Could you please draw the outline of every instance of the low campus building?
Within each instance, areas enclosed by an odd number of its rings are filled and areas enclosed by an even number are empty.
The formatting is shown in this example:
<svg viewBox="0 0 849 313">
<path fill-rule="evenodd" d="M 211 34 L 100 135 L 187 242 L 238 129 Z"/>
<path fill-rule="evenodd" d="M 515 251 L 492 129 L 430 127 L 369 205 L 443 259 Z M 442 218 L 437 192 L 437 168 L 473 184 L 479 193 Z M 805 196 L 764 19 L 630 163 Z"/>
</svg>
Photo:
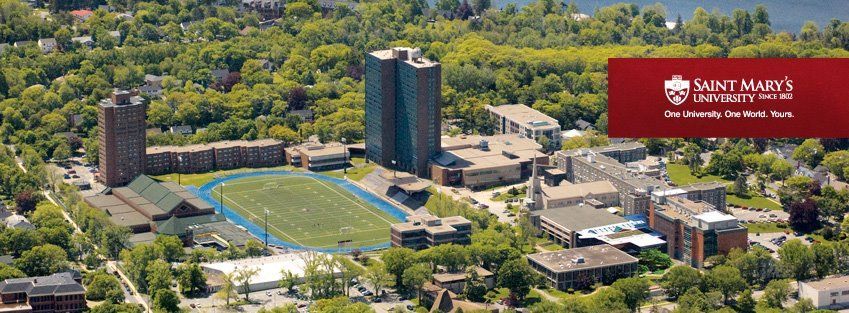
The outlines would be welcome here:
<svg viewBox="0 0 849 313">
<path fill-rule="evenodd" d="M 522 104 L 513 104 L 511 105 L 501 105 L 495 106 L 487 105 L 486 109 L 496 121 L 495 128 L 496 132 L 502 134 L 519 134 L 529 139 L 538 140 L 543 136 L 549 139 L 550 147 L 544 147 L 547 149 L 559 149 L 561 145 L 561 127 L 558 121 L 532 108 Z"/>
<path fill-rule="evenodd" d="M 224 283 L 224 275 L 232 274 L 241 269 L 254 269 L 258 271 L 249 281 L 249 287 L 252 292 L 278 288 L 285 272 L 289 272 L 302 281 L 305 273 L 306 262 L 311 259 L 321 254 L 321 253 L 310 251 L 301 251 L 269 256 L 199 264 L 207 276 L 208 292 L 215 292 L 220 290 Z M 243 293 L 245 290 L 244 282 L 236 280 L 235 287 L 239 293 Z M 337 268 L 333 274 L 338 277 L 342 274 Z"/>
<path fill-rule="evenodd" d="M 542 146 L 535 141 L 516 134 L 507 134 L 492 136 L 473 136 L 442 137 L 442 153 L 437 157 L 431 160 L 431 175 L 434 182 L 444 186 L 460 186 L 475 189 L 520 182 L 530 177 L 533 162 L 535 158 L 540 165 L 548 164 L 548 156 L 542 152 Z"/>
<path fill-rule="evenodd" d="M 702 201 L 693 201 L 684 196 L 659 196 L 655 194 L 648 213 L 650 227 L 664 235 L 667 245 L 667 252 L 670 257 L 684 262 L 694 267 L 702 267 L 705 259 L 710 256 L 721 254 L 726 255 L 732 248 L 748 249 L 748 230 L 739 224 L 738 220 L 734 216 L 720 212 L 712 204 Z"/>
<path fill-rule="evenodd" d="M 44 313 L 63 312 L 74 313 L 88 310 L 85 298 L 85 288 L 75 279 L 73 274 L 68 271 L 47 276 L 9 279 L 0 282 L 0 312 L 17 313 L 29 313 L 33 312 Z"/>
<path fill-rule="evenodd" d="M 197 173 L 246 167 L 256 168 L 261 167 L 271 167 L 283 165 L 284 159 L 284 142 L 272 139 L 262 139 L 250 141 L 241 140 L 233 141 L 222 141 L 205 144 L 199 144 L 183 146 L 153 146 L 146 149 L 147 164 L 145 173 L 151 175 L 157 175 L 176 172 L 183 173 Z"/>
<path fill-rule="evenodd" d="M 464 292 L 466 282 L 471 276 L 467 271 L 461 271 L 463 272 L 445 273 L 437 273 L 432 275 L 432 284 L 437 287 L 446 289 L 456 294 L 459 294 Z M 495 284 L 495 274 L 479 266 L 474 266 L 473 270 L 477 273 L 478 279 L 480 279 L 486 287 L 487 290 L 494 288 Z"/>
<path fill-rule="evenodd" d="M 595 208 L 588 205 L 577 205 L 568 207 L 535 211 L 531 211 L 529 217 L 532 224 L 543 233 L 550 240 L 567 248 L 574 248 L 604 244 L 612 245 L 618 249 L 632 253 L 637 253 L 645 249 L 664 247 L 665 241 L 659 238 L 663 235 L 650 230 L 644 216 L 638 215 L 622 217 L 604 209 Z"/>
<path fill-rule="evenodd" d="M 609 245 L 604 244 L 593 246 L 532 254 L 526 256 L 532 268 L 543 276 L 548 285 L 562 291 L 584 289 L 589 287 L 596 283 L 610 284 L 620 278 L 633 276 L 638 273 L 638 259 Z"/>
<path fill-rule="evenodd" d="M 841 309 L 849 306 L 849 276 L 834 276 L 816 280 L 801 282 L 799 285 L 799 299 L 810 299 L 817 309 Z"/>
<path fill-rule="evenodd" d="M 84 198 L 86 203 L 105 212 L 114 224 L 127 227 L 135 234 L 141 234 L 151 232 L 178 236 L 187 244 L 191 243 L 192 238 L 187 235 L 187 227 L 194 225 L 224 221 L 224 217 L 217 214 L 212 206 L 174 182 L 159 182 L 145 175 L 140 175 L 126 187 L 106 189 L 104 193 Z"/>
<path fill-rule="evenodd" d="M 612 207 L 619 206 L 619 192 L 609 181 L 597 181 L 588 183 L 574 184 L 563 182 L 558 186 L 543 186 L 538 194 L 540 199 L 534 199 L 536 204 L 543 209 L 547 209 L 562 208 L 582 204 L 586 204 L 598 207 Z"/>
<path fill-rule="evenodd" d="M 586 148 L 555 152 L 555 160 L 558 168 L 565 173 L 566 180 L 574 184 L 601 181 L 608 181 L 620 192 L 619 201 L 626 215 L 637 214 L 645 214 L 649 209 L 653 192 L 671 189 L 657 177 L 651 162 L 645 163 L 647 152 L 645 146 L 634 141 L 602 147 Z M 725 196 L 726 190 L 724 185 L 717 183 L 700 183 L 687 186 L 675 188 L 686 194 L 689 199 L 708 202 L 718 208 L 725 208 L 726 204 Z"/>
<path fill-rule="evenodd" d="M 448 243 L 459 244 L 470 244 L 471 222 L 465 218 L 460 216 L 454 216 L 442 218 L 431 215 L 412 215 L 407 217 L 407 222 L 402 223 L 391 224 L 391 242 L 393 247 L 405 247 L 417 250 Z"/>
<path fill-rule="evenodd" d="M 350 158 L 350 154 L 346 146 L 340 143 L 335 142 L 326 144 L 316 143 L 306 143 L 301 145 L 285 148 L 287 164 L 295 166 L 306 168 L 310 170 L 325 170 L 342 168 L 347 165 Z"/>
</svg>

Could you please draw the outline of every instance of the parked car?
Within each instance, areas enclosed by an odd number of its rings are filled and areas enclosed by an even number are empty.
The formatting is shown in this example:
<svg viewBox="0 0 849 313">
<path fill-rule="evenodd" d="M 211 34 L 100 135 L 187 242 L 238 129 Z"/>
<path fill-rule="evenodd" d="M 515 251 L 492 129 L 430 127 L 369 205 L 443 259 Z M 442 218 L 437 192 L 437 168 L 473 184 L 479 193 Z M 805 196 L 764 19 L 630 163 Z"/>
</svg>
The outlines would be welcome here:
<svg viewBox="0 0 849 313">
<path fill-rule="evenodd" d="M 64 174 L 63 177 L 65 179 L 69 179 L 72 177 L 68 174 Z"/>
<path fill-rule="evenodd" d="M 378 297 L 375 297 L 373 300 L 374 303 L 380 303 L 382 302 L 382 298 Z"/>
<path fill-rule="evenodd" d="M 273 296 L 272 295 L 271 291 L 266 291 L 266 295 L 269 297 Z"/>
</svg>

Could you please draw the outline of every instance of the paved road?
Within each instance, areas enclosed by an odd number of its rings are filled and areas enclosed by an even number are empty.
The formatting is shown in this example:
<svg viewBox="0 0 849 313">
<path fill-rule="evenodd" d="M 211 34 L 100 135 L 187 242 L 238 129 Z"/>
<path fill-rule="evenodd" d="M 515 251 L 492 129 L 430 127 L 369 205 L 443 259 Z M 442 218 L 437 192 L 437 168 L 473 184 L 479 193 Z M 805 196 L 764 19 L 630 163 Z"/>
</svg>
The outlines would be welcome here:
<svg viewBox="0 0 849 313">
<path fill-rule="evenodd" d="M 117 267 L 114 261 L 107 261 L 107 267 L 109 271 L 113 273 L 117 272 L 123 281 L 133 291 L 133 295 L 137 303 L 141 304 L 145 311 L 151 311 L 147 303 L 139 294 L 136 288 L 119 267 Z M 75 233 L 84 234 L 79 227 L 73 220 L 66 211 L 65 206 L 55 199 L 54 198 L 53 194 L 46 190 L 42 190 L 43 195 L 52 203 L 62 208 L 62 212 L 63 216 L 69 224 L 73 226 Z M 21 169 L 25 172 L 28 170 L 23 166 L 21 159 L 16 156 L 16 162 Z M 98 244 L 92 242 L 92 244 L 95 248 L 95 252 L 99 250 Z M 102 255 L 97 256 L 105 260 L 107 259 Z"/>
</svg>

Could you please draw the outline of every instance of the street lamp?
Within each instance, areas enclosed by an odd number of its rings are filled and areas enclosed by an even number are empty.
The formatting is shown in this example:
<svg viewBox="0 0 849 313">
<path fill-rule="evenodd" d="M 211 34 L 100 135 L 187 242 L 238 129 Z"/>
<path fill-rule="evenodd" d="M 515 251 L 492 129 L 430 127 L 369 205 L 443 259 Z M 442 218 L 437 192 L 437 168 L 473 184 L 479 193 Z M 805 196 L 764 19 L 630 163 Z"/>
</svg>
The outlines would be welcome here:
<svg viewBox="0 0 849 313">
<path fill-rule="evenodd" d="M 397 178 L 397 171 L 396 164 L 396 160 L 391 160 L 392 165 L 393 169 L 393 177 L 396 178 Z"/>
<path fill-rule="evenodd" d="M 181 185 L 181 174 L 180 170 L 182 166 L 181 165 L 183 161 L 183 157 L 182 156 L 178 156 L 177 158 L 178 160 L 177 165 L 177 169 L 176 169 L 178 176 L 178 184 Z"/>
<path fill-rule="evenodd" d="M 267 251 L 268 245 L 268 218 L 269 210 L 266 208 L 264 208 L 265 216 L 265 247 Z"/>
<path fill-rule="evenodd" d="M 343 145 L 343 153 L 345 161 L 343 165 L 343 173 L 347 174 L 348 158 L 348 153 L 346 145 L 346 138 L 342 137 L 344 138 L 341 138 L 341 141 Z"/>
<path fill-rule="evenodd" d="M 220 193 L 219 191 L 220 197 L 220 212 L 225 218 L 226 220 L 226 215 L 224 215 L 223 206 L 224 201 L 223 198 L 223 193 L 225 185 L 225 183 L 223 182 L 221 182 L 220 187 Z"/>
</svg>

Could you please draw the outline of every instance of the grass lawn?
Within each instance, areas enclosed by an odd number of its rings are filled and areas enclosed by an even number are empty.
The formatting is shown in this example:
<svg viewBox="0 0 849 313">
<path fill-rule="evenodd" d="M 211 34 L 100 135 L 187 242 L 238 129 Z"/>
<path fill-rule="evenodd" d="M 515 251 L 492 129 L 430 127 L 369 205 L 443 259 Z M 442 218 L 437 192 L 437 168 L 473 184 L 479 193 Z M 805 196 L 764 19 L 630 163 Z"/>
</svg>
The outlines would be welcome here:
<svg viewBox="0 0 849 313">
<path fill-rule="evenodd" d="M 269 233 L 282 240 L 306 247 L 327 248 L 337 247 L 340 240 L 351 240 L 350 247 L 359 247 L 388 242 L 390 225 L 398 221 L 387 213 L 356 197 L 340 186 L 310 177 L 298 176 L 267 175 L 263 176 L 242 178 L 228 182 L 224 187 L 224 204 L 255 224 L 264 225 L 264 210 L 268 209 L 270 213 L 268 217 Z M 221 186 L 217 186 L 212 192 L 212 196 L 219 198 Z"/>
<path fill-rule="evenodd" d="M 248 168 L 238 169 L 219 171 L 215 171 L 206 173 L 188 174 L 183 174 L 179 175 L 175 173 L 153 176 L 152 178 L 162 181 L 178 182 L 178 176 L 180 176 L 180 183 L 185 186 L 191 185 L 194 186 L 199 187 L 213 180 L 218 176 L 226 176 L 233 173 L 249 171 L 276 170 L 298 171 L 300 169 L 289 166 L 278 166 L 280 167 L 264 168 Z"/>
<path fill-rule="evenodd" d="M 750 207 L 761 208 L 766 208 L 770 210 L 784 210 L 780 204 L 762 196 L 751 196 L 747 198 L 742 198 L 735 195 L 727 195 L 727 202 L 733 205 Z"/>
<path fill-rule="evenodd" d="M 686 165 L 676 164 L 667 164 L 667 172 L 670 178 L 673 182 L 679 186 L 687 185 L 699 182 L 712 182 L 714 181 L 726 184 L 732 183 L 731 182 L 718 176 L 711 175 L 707 175 L 700 177 L 694 176 Z"/>
<path fill-rule="evenodd" d="M 540 247 L 548 251 L 557 251 L 565 249 L 560 245 L 556 243 L 552 242 L 546 242 L 539 244 Z"/>
<path fill-rule="evenodd" d="M 349 167 L 347 170 L 347 177 L 352 180 L 359 181 L 375 169 L 374 163 L 370 163 L 366 164 L 360 162 L 361 166 L 353 167 Z M 335 170 L 318 172 L 316 173 L 324 175 L 342 179 L 346 175 L 342 169 Z M 352 163 L 356 165 L 359 163 L 354 162 Z"/>
<path fill-rule="evenodd" d="M 745 225 L 748 229 L 748 233 L 774 233 L 781 232 L 790 231 L 790 227 L 784 228 L 779 228 L 777 223 L 750 223 Z"/>
</svg>

